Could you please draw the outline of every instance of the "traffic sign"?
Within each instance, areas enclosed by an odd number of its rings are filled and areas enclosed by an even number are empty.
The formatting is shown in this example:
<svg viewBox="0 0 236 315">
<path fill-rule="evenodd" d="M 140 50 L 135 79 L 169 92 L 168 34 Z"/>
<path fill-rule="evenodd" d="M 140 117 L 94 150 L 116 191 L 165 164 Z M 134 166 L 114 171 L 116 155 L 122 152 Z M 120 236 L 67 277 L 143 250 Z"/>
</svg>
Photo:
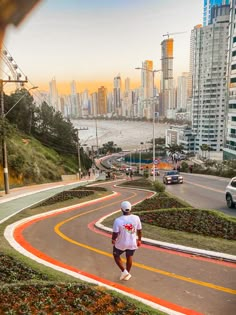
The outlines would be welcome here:
<svg viewBox="0 0 236 315">
<path fill-rule="evenodd" d="M 155 165 L 158 164 L 158 160 L 155 159 L 153 162 Z"/>
</svg>

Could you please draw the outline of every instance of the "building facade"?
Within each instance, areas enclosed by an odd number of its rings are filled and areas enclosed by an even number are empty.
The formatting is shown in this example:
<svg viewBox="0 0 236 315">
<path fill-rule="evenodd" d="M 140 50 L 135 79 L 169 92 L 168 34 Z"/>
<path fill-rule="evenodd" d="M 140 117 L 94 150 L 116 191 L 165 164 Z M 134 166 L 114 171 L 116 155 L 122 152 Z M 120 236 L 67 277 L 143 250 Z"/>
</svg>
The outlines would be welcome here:
<svg viewBox="0 0 236 315">
<path fill-rule="evenodd" d="M 97 102 L 98 104 L 98 115 L 106 115 L 107 113 L 107 90 L 104 86 L 100 86 L 102 87 L 98 88 Z"/>
<path fill-rule="evenodd" d="M 224 144 L 224 125 L 226 105 L 227 91 L 226 75 L 227 65 L 228 33 L 229 14 L 225 15 L 220 15 L 215 18 L 212 24 L 204 27 L 199 27 L 192 29 L 192 39 L 194 44 L 192 58 L 193 67 L 192 72 L 193 95 L 192 96 L 192 123 L 193 131 L 196 135 L 196 151 L 200 151 L 202 145 L 207 145 L 211 151 L 222 152 Z"/>
<path fill-rule="evenodd" d="M 113 82 L 113 94 L 114 108 L 113 110 L 116 115 L 120 116 L 121 114 L 121 81 L 121 77 L 119 73 L 114 79 Z"/>
<path fill-rule="evenodd" d="M 161 105 L 160 109 L 161 113 L 160 112 L 161 116 L 170 117 L 172 118 L 172 113 L 175 109 L 175 93 L 173 77 L 173 48 L 174 42 L 173 38 L 169 38 L 167 39 L 162 41 L 161 44 L 161 53 L 162 68 L 161 93 L 160 92 L 161 100 Z"/>
<path fill-rule="evenodd" d="M 229 5 L 230 4 L 230 0 L 203 0 L 203 26 L 206 26 L 211 23 L 212 19 L 212 15 L 214 14 L 212 11 L 213 7 L 225 5 Z"/>
<path fill-rule="evenodd" d="M 228 76 L 229 90 L 227 106 L 226 124 L 225 131 L 226 131 L 225 136 L 225 146 L 223 152 L 223 159 L 236 159 L 236 30 L 235 26 L 236 22 L 236 17 L 235 13 L 236 7 L 236 0 L 231 0 L 230 13 L 229 36 L 229 44 L 228 67 Z"/>
</svg>

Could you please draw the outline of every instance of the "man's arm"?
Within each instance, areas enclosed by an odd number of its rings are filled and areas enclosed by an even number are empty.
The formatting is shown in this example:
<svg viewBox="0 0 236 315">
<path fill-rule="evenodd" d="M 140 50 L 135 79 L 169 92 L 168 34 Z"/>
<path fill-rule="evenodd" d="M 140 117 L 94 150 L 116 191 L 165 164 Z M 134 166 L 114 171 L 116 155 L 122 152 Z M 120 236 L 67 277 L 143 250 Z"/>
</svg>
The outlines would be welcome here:
<svg viewBox="0 0 236 315">
<path fill-rule="evenodd" d="M 115 244 L 117 238 L 119 234 L 120 233 L 113 232 L 112 235 L 112 244 Z"/>
<path fill-rule="evenodd" d="M 142 231 L 141 229 L 139 230 L 137 230 L 137 234 L 138 238 L 137 241 L 137 245 L 138 247 L 141 246 Z"/>
</svg>

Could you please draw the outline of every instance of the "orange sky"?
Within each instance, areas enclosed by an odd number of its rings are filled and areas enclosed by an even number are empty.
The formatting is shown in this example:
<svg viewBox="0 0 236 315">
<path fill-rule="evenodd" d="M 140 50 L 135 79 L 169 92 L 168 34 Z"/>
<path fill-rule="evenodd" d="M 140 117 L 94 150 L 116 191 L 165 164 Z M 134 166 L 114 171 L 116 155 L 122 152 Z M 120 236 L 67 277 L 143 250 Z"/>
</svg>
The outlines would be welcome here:
<svg viewBox="0 0 236 315">
<path fill-rule="evenodd" d="M 112 91 L 113 87 L 113 82 L 109 81 L 84 81 L 82 82 L 76 82 L 77 84 L 77 92 L 80 93 L 87 89 L 89 90 L 89 93 L 97 92 L 98 88 L 102 86 L 106 87 L 108 91 Z M 70 82 L 68 82 L 56 81 L 57 87 L 59 94 L 70 94 Z M 49 83 L 42 82 L 38 82 L 38 84 L 39 90 L 48 91 L 49 91 Z M 137 88 L 140 86 L 140 82 L 133 82 L 130 88 L 132 89 Z M 124 82 L 122 82 L 123 84 L 124 86 Z"/>
</svg>

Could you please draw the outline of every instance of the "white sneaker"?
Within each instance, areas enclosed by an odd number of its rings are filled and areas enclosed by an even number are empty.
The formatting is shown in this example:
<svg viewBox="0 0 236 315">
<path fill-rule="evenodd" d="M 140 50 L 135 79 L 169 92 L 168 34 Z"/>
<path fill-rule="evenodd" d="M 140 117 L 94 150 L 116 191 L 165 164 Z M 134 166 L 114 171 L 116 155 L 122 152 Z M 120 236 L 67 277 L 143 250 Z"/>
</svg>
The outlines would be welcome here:
<svg viewBox="0 0 236 315">
<path fill-rule="evenodd" d="M 126 269 L 122 272 L 121 273 L 120 280 L 128 280 L 132 277 L 131 276 L 127 270 Z"/>
<path fill-rule="evenodd" d="M 128 281 L 131 277 L 131 274 L 127 273 L 129 274 L 122 280 L 124 280 Z"/>
</svg>

